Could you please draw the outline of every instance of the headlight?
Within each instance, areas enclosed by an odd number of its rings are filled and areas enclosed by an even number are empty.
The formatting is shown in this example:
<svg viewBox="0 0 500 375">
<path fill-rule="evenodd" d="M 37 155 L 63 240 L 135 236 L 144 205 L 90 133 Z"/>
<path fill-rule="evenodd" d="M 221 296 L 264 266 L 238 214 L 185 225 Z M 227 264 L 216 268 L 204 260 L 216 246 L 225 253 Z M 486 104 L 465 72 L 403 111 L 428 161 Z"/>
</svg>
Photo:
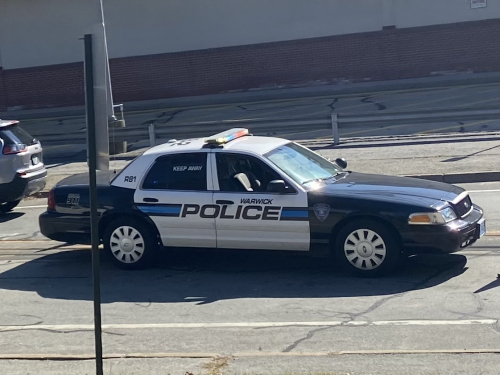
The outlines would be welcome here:
<svg viewBox="0 0 500 375">
<path fill-rule="evenodd" d="M 453 220 L 457 219 L 457 217 L 454 211 L 451 207 L 448 207 L 438 212 L 442 215 L 442 216 L 446 223 L 447 223 Z"/>
<path fill-rule="evenodd" d="M 422 213 L 415 213 L 410 215 L 408 221 L 409 224 L 420 225 L 428 225 L 445 224 L 451 221 L 456 219 L 457 217 L 455 213 L 451 207 L 448 207 L 436 212 Z"/>
</svg>

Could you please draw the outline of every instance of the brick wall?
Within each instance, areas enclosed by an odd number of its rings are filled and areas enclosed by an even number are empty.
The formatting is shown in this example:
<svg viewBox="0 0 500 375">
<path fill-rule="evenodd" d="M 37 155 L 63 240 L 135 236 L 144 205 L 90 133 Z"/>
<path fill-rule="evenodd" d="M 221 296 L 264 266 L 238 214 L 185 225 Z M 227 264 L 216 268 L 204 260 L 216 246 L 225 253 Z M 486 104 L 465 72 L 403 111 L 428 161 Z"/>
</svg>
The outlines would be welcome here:
<svg viewBox="0 0 500 375">
<path fill-rule="evenodd" d="M 435 72 L 450 71 L 498 71 L 500 58 L 500 19 L 489 20 L 391 30 L 281 42 L 114 59 L 110 63 L 115 102 L 122 102 L 216 93 L 277 85 L 306 84 L 313 81 L 335 82 L 344 78 L 352 81 L 397 79 L 429 76 Z M 12 107 L 21 106 L 27 108 L 76 105 L 83 104 L 83 65 L 79 63 L 2 71 L 7 92 L 0 96 L 0 106 Z"/>
</svg>

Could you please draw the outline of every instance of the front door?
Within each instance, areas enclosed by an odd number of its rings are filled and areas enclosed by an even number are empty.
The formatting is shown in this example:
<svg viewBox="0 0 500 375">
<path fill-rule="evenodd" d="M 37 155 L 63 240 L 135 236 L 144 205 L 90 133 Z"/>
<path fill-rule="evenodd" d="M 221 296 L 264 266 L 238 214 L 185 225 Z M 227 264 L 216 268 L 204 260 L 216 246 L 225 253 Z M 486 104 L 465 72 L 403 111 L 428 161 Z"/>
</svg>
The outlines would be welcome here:
<svg viewBox="0 0 500 375">
<path fill-rule="evenodd" d="M 267 163 L 251 155 L 227 152 L 216 150 L 211 154 L 212 160 L 212 174 L 214 178 L 214 189 L 213 202 L 220 207 L 220 213 L 216 216 L 217 242 L 217 248 L 262 249 L 308 251 L 310 240 L 307 194 L 292 186 L 288 181 L 287 193 L 272 193 L 267 191 L 269 182 L 275 180 L 286 180 Z"/>
<path fill-rule="evenodd" d="M 198 152 L 196 153 L 183 153 L 161 156 L 156 160 L 144 179 L 140 188 L 136 190 L 134 198 L 137 207 L 151 218 L 156 225 L 164 246 L 193 247 L 216 247 L 215 216 L 217 207 L 213 205 L 212 181 L 207 172 L 207 152 Z"/>
</svg>

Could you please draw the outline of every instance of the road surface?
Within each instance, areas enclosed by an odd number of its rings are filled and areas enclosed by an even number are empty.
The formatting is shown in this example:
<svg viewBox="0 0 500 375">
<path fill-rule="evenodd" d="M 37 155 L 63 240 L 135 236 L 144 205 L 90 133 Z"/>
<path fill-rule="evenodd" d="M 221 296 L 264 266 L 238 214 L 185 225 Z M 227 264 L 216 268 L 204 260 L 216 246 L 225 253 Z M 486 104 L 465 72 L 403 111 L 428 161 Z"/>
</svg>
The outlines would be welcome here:
<svg viewBox="0 0 500 375">
<path fill-rule="evenodd" d="M 314 259 L 290 254 L 196 250 L 176 251 L 163 257 L 156 268 L 137 272 L 128 272 L 117 269 L 103 256 L 102 277 L 105 371 L 109 374 L 153 373 L 234 374 L 304 374 L 313 372 L 330 374 L 499 374 L 500 298 L 498 292 L 500 216 L 498 212 L 500 183 L 463 184 L 471 192 L 472 200 L 485 208 L 489 233 L 472 247 L 455 254 L 411 257 L 394 276 L 377 279 L 353 278 L 322 259 Z M 93 353 L 93 334 L 92 285 L 89 248 L 84 246 L 69 246 L 44 239 L 37 233 L 36 218 L 43 209 L 43 201 L 26 202 L 13 213 L 2 218 L 0 254 L 0 373 L 80 374 L 93 372 L 93 361 L 60 360 L 66 357 L 88 359 Z M 58 361 L 29 361 L 25 359 L 44 356 Z"/>
</svg>

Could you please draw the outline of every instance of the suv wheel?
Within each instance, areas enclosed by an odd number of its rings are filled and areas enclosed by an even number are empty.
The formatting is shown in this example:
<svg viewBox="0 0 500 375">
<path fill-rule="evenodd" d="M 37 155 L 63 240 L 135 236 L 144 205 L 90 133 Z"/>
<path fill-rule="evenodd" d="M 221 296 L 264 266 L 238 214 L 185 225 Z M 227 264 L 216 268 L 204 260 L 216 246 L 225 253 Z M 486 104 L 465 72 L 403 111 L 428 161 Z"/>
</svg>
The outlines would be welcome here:
<svg viewBox="0 0 500 375">
<path fill-rule="evenodd" d="M 121 268 L 126 269 L 140 269 L 148 267 L 155 258 L 158 247 L 155 234 L 146 225 L 139 221 L 131 218 L 127 219 L 114 220 L 106 229 L 103 238 L 104 248 L 109 252 L 114 263 Z"/>
<path fill-rule="evenodd" d="M 395 268 L 401 255 L 401 246 L 398 239 L 393 232 L 386 225 L 370 220 L 356 220 L 345 225 L 338 233 L 336 243 L 336 255 L 345 268 L 358 276 L 375 277 L 391 273 Z"/>
<path fill-rule="evenodd" d="M 16 200 L 18 201 L 8 202 L 0 204 L 0 213 L 6 213 L 12 211 L 20 202 L 20 200 Z"/>
</svg>

